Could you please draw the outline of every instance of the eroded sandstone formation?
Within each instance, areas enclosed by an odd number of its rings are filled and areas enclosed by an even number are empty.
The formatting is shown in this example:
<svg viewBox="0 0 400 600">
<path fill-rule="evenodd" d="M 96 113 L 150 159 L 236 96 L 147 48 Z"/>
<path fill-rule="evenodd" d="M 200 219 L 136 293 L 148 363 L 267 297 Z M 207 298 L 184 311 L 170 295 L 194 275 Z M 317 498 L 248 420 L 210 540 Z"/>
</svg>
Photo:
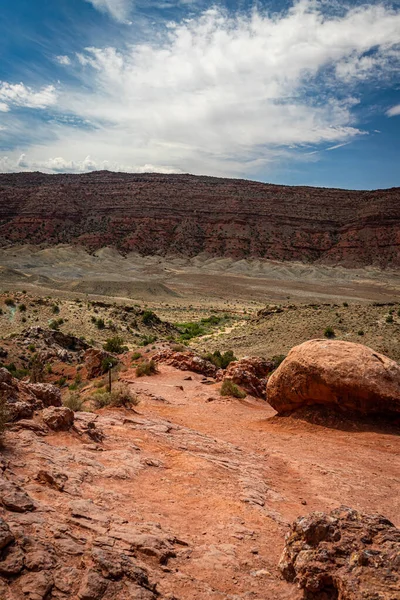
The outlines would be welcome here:
<svg viewBox="0 0 400 600">
<path fill-rule="evenodd" d="M 49 245 L 68 243 L 82 245 L 91 251 L 110 245 L 125 253 L 135 251 L 145 255 L 177 254 L 192 257 L 203 252 L 213 256 L 244 258 L 260 258 L 358 266 L 373 265 L 384 267 L 400 265 L 400 232 L 399 189 L 356 191 L 320 188 L 279 186 L 250 181 L 186 175 L 135 174 L 102 172 L 79 175 L 49 175 L 38 173 L 0 174 L 0 245 L 26 244 Z"/>
<path fill-rule="evenodd" d="M 329 514 L 318 512 L 296 519 L 287 538 L 284 552 L 279 565 L 284 578 L 289 581 L 296 582 L 303 591 L 305 600 L 398 600 L 400 588 L 400 531 L 385 517 L 378 515 L 368 515 L 347 507 L 340 507 Z"/>
</svg>

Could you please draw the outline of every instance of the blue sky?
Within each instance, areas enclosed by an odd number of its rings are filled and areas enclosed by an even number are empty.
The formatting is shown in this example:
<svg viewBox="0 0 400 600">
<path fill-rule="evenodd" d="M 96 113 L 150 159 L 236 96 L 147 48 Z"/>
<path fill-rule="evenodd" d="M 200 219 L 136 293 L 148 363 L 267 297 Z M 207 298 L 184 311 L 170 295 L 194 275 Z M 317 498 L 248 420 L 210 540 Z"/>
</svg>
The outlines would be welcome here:
<svg viewBox="0 0 400 600">
<path fill-rule="evenodd" d="M 400 1 L 387 3 L 333 0 L 301 0 L 294 2 L 231 0 L 216 3 L 203 0 L 3 0 L 0 5 L 0 171 L 83 172 L 100 169 L 135 172 L 158 171 L 167 173 L 182 172 L 254 179 L 275 183 L 367 189 L 400 185 Z"/>
</svg>

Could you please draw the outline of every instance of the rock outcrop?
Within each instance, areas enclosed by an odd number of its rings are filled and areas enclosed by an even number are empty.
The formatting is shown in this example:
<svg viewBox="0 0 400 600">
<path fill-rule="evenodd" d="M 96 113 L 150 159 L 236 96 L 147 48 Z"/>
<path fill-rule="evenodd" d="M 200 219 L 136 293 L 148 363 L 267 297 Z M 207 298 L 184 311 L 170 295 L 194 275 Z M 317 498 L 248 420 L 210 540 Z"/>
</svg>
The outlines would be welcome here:
<svg viewBox="0 0 400 600">
<path fill-rule="evenodd" d="M 329 514 L 317 512 L 296 520 L 287 536 L 285 547 L 279 566 L 285 579 L 297 583 L 304 592 L 304 599 L 311 600 L 395 600 L 399 599 L 400 581 L 400 531 L 387 519 L 378 515 L 368 515 L 346 507 L 340 507 Z"/>
<path fill-rule="evenodd" d="M 51 406 L 62 406 L 60 389 L 52 384 L 31 384 L 20 381 L 12 376 L 6 368 L 0 368 L 0 392 L 6 401 L 8 417 L 10 421 L 15 421 L 31 417 L 35 411 Z"/>
<path fill-rule="evenodd" d="M 268 380 L 267 389 L 267 401 L 280 414 L 289 413 L 308 405 L 325 405 L 341 410 L 366 414 L 383 414 L 400 413 L 400 366 L 394 361 L 361 344 L 332 340 L 311 340 L 293 348 L 286 358 Z"/>
<path fill-rule="evenodd" d="M 99 377 L 105 373 L 107 369 L 105 365 L 108 361 L 113 364 L 115 363 L 115 358 L 109 353 L 103 350 L 94 348 L 89 348 L 85 353 L 83 357 L 84 363 L 87 373 L 87 378 L 91 379 Z"/>
<path fill-rule="evenodd" d="M 272 372 L 274 368 L 274 364 L 259 357 L 247 357 L 237 361 L 231 362 L 224 373 L 218 378 L 224 380 L 228 379 L 240 386 L 248 393 L 256 397 L 265 398 L 267 379 L 268 374 Z"/>
<path fill-rule="evenodd" d="M 124 253 L 134 251 L 146 255 L 167 255 L 176 254 L 192 257 L 204 252 L 212 256 L 231 257 L 239 259 L 260 258 L 356 266 L 373 265 L 384 267 L 400 265 L 400 229 L 399 188 L 371 191 L 355 191 L 320 188 L 279 186 L 250 181 L 186 175 L 102 173 L 48 175 L 41 173 L 0 174 L 0 246 L 24 243 L 46 245 L 65 243 L 80 245 L 92 251 L 105 246 L 112 246 Z"/>
<path fill-rule="evenodd" d="M 47 426 L 51 429 L 55 431 L 59 431 L 68 430 L 72 427 L 74 420 L 74 412 L 67 407 L 50 407 L 43 410 L 42 416 L 43 420 Z"/>
<path fill-rule="evenodd" d="M 197 355 L 191 351 L 183 352 L 175 352 L 171 350 L 163 350 L 153 355 L 153 360 L 156 362 L 162 362 L 184 371 L 190 371 L 201 374 L 207 377 L 211 377 L 215 378 L 220 370 L 209 361 Z"/>
</svg>

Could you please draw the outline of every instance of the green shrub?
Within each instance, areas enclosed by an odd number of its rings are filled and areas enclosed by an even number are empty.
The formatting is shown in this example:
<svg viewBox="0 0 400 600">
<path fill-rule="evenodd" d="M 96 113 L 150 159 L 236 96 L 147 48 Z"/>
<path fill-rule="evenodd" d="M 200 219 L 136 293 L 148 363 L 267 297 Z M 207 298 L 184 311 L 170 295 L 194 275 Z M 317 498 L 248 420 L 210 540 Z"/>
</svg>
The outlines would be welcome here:
<svg viewBox="0 0 400 600">
<path fill-rule="evenodd" d="M 325 329 L 324 336 L 327 338 L 333 338 L 335 337 L 335 333 L 334 329 L 330 326 L 329 326 Z"/>
<path fill-rule="evenodd" d="M 52 313 L 55 314 L 59 314 L 60 310 L 58 305 L 56 304 L 55 303 L 52 307 Z"/>
<path fill-rule="evenodd" d="M 171 344 L 171 350 L 175 352 L 184 352 L 186 349 L 186 347 L 182 344 Z"/>
<path fill-rule="evenodd" d="M 237 359 L 232 350 L 228 350 L 223 354 L 218 350 L 213 353 L 207 353 L 203 355 L 203 358 L 211 362 L 218 368 L 224 369 L 232 362 L 237 360 Z"/>
<path fill-rule="evenodd" d="M 359 336 L 364 336 L 364 331 L 363 330 L 359 330 L 358 333 Z"/>
<path fill-rule="evenodd" d="M 136 376 L 139 377 L 147 375 L 148 376 L 152 375 L 157 373 L 157 368 L 156 363 L 152 360 L 148 361 L 145 361 L 140 364 L 136 367 Z"/>
<path fill-rule="evenodd" d="M 104 329 L 105 328 L 105 324 L 104 319 L 100 318 L 98 318 L 96 322 L 96 327 L 100 330 Z"/>
<path fill-rule="evenodd" d="M 142 316 L 142 320 L 145 325 L 149 325 L 160 322 L 160 320 L 156 314 L 152 311 L 148 309 L 146 310 L 145 310 Z"/>
<path fill-rule="evenodd" d="M 286 356 L 282 354 L 280 355 L 274 355 L 271 359 L 272 364 L 273 362 L 274 368 L 276 370 L 286 357 Z"/>
<path fill-rule="evenodd" d="M 27 308 L 25 304 L 21 304 L 18 306 L 18 310 L 21 312 L 26 312 Z"/>
<path fill-rule="evenodd" d="M 31 352 L 35 352 L 35 348 L 36 349 L 34 344 L 29 344 L 28 346 L 28 350 Z"/>
<path fill-rule="evenodd" d="M 242 399 L 246 397 L 247 393 L 243 390 L 237 385 L 230 380 L 228 379 L 227 379 L 223 381 L 220 391 L 220 395 L 223 396 L 231 396 Z"/>
<path fill-rule="evenodd" d="M 15 303 L 13 299 L 11 298 L 7 298 L 5 299 L 5 303 L 7 306 L 14 307 L 15 305 Z"/>
<path fill-rule="evenodd" d="M 153 335 L 146 335 L 142 336 L 140 343 L 141 346 L 146 346 L 152 344 L 156 341 L 157 341 L 157 336 Z"/>
<path fill-rule="evenodd" d="M 127 385 L 123 384 L 119 384 L 110 392 L 98 390 L 92 395 L 96 408 L 103 408 L 107 406 L 120 408 L 123 407 L 128 408 L 133 405 L 137 405 L 139 401 L 138 397 L 132 393 Z"/>
<path fill-rule="evenodd" d="M 186 323 L 178 324 L 177 327 L 180 333 L 180 338 L 183 342 L 183 340 L 189 340 L 195 337 L 201 336 L 206 333 L 205 329 L 199 323 L 191 322 Z"/>
<path fill-rule="evenodd" d="M 348 307 L 348 303 L 347 302 L 343 302 L 343 306 L 346 307 Z"/>
<path fill-rule="evenodd" d="M 62 376 L 55 382 L 55 386 L 56 385 L 60 387 L 63 387 L 65 384 L 67 380 L 68 379 L 64 376 Z"/>
<path fill-rule="evenodd" d="M 81 411 L 82 409 L 83 404 L 84 400 L 81 398 L 80 394 L 76 392 L 72 392 L 67 395 L 63 400 L 63 404 L 64 406 L 69 408 L 75 412 Z"/>
<path fill-rule="evenodd" d="M 387 323 L 393 323 L 394 321 L 392 314 L 388 314 L 390 315 L 387 315 L 386 320 Z"/>
<path fill-rule="evenodd" d="M 104 350 L 111 353 L 120 354 L 125 351 L 126 351 L 127 347 L 123 345 L 124 341 L 122 337 L 118 336 L 113 336 L 115 337 L 109 338 L 107 339 L 103 346 Z"/>
<path fill-rule="evenodd" d="M 142 356 L 143 355 L 139 352 L 134 352 L 131 357 L 132 361 L 140 359 Z"/>
</svg>

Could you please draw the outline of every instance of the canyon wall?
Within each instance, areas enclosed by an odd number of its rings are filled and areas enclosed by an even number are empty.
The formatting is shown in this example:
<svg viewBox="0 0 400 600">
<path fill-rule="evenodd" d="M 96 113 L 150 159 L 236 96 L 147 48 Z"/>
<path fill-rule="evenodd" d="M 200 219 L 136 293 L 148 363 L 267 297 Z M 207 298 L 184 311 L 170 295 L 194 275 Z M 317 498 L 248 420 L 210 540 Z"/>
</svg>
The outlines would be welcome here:
<svg viewBox="0 0 400 600">
<path fill-rule="evenodd" d="M 78 175 L 69 174 L 53 175 L 38 173 L 0 174 L 0 247 L 27 244 L 51 246 L 62 243 L 81 245 L 92 251 L 109 245 L 124 253 L 135 251 L 145 255 L 181 255 L 192 257 L 203 252 L 213 256 L 240 258 L 252 258 L 337 264 L 352 267 L 371 265 L 382 268 L 400 266 L 400 188 L 371 191 L 355 191 L 321 188 L 279 186 L 250 181 L 187 175 L 127 174 L 104 171 Z"/>
</svg>

